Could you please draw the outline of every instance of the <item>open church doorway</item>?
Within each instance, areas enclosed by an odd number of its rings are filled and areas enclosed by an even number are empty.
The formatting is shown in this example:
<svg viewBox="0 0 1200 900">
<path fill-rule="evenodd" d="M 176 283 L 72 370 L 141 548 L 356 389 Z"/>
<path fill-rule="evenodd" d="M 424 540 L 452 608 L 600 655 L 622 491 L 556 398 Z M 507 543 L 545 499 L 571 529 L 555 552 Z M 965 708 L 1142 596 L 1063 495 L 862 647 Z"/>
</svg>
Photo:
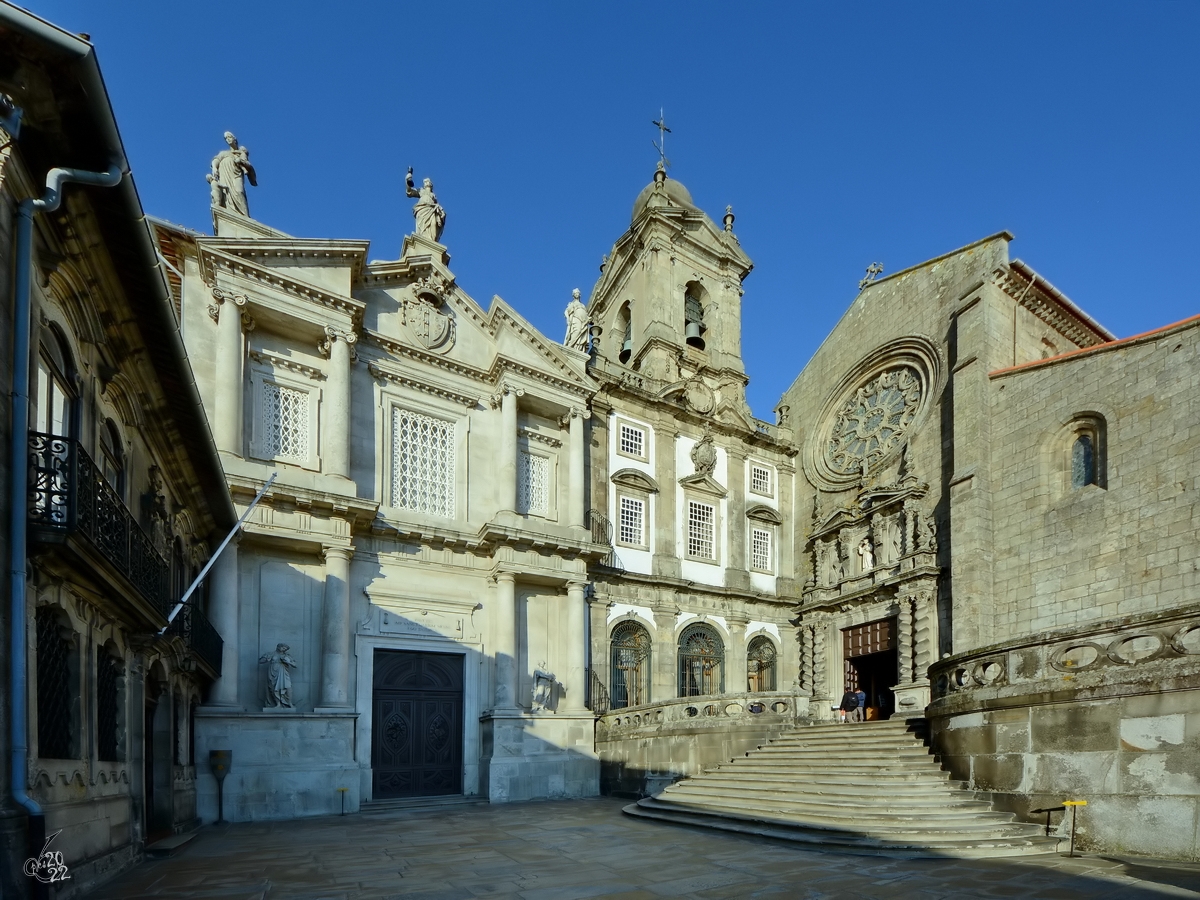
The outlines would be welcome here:
<svg viewBox="0 0 1200 900">
<path fill-rule="evenodd" d="M 377 649 L 374 653 L 373 682 L 372 754 L 373 800 L 462 794 L 464 657 L 459 654 L 433 653 Z"/>
<path fill-rule="evenodd" d="M 898 655 L 896 643 L 897 623 L 894 617 L 842 630 L 845 683 L 855 690 L 861 689 L 867 696 L 867 719 L 887 719 L 895 712 L 895 700 L 892 688 L 899 682 Z"/>
</svg>

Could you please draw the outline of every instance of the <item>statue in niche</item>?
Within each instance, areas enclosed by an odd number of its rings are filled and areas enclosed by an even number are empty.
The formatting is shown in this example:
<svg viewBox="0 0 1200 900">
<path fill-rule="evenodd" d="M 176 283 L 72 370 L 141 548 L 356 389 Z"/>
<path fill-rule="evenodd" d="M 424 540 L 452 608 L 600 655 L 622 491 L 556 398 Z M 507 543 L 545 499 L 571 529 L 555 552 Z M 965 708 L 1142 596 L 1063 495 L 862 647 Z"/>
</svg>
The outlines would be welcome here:
<svg viewBox="0 0 1200 900">
<path fill-rule="evenodd" d="M 861 561 L 861 572 L 866 573 L 872 571 L 875 566 L 874 550 L 869 536 L 864 536 L 858 545 L 856 551 Z"/>
<path fill-rule="evenodd" d="M 211 172 L 206 178 L 210 185 L 212 206 L 227 209 L 249 218 L 247 198 L 244 183 L 247 178 L 252 186 L 257 186 L 255 170 L 249 162 L 249 152 L 247 147 L 240 146 L 235 136 L 228 131 L 223 134 L 229 148 L 218 153 L 213 159 L 211 165 Z"/>
<path fill-rule="evenodd" d="M 835 582 L 845 579 L 848 575 L 847 568 L 850 557 L 850 540 L 847 533 L 843 532 L 838 535 L 836 546 L 837 548 L 837 560 L 836 577 Z"/>
<path fill-rule="evenodd" d="M 575 288 L 572 292 L 572 299 L 566 308 L 565 315 L 567 322 L 567 330 L 563 343 L 567 348 L 587 353 L 590 331 L 592 322 L 586 307 L 581 301 L 581 291 Z"/>
<path fill-rule="evenodd" d="M 835 569 L 835 563 L 833 559 L 833 547 L 826 541 L 817 541 L 814 548 L 816 561 L 815 565 L 817 582 L 822 585 L 829 585 L 833 583 L 836 574 Z"/>
<path fill-rule="evenodd" d="M 413 168 L 409 167 L 406 178 L 406 196 L 419 198 L 413 209 L 417 234 L 439 243 L 446 219 L 446 212 L 438 202 L 434 193 L 431 179 L 427 178 L 423 179 L 423 186 L 419 189 L 415 188 L 413 176 Z"/>
<path fill-rule="evenodd" d="M 689 454 L 695 468 L 695 474 L 706 475 L 711 475 L 715 468 L 717 460 L 717 456 L 711 433 L 707 432 L 693 448 Z"/>
<path fill-rule="evenodd" d="M 936 522 L 933 514 L 925 515 L 918 509 L 914 513 L 915 537 L 916 549 L 920 551 L 935 552 L 937 548 L 936 533 Z"/>
<path fill-rule="evenodd" d="M 294 709 L 290 694 L 291 688 L 291 678 L 290 669 L 297 668 L 297 664 L 288 654 L 290 646 L 279 642 L 276 646 L 275 652 L 261 657 L 259 662 L 268 664 L 267 677 L 268 707 Z"/>
<path fill-rule="evenodd" d="M 547 670 L 547 663 L 543 660 L 533 672 L 534 679 L 531 706 L 534 711 L 548 709 L 553 699 L 554 686 L 557 682 L 555 675 Z"/>
<path fill-rule="evenodd" d="M 884 532 L 885 536 L 884 545 L 886 549 L 886 564 L 892 564 L 899 560 L 901 553 L 901 532 L 899 514 L 894 514 L 884 519 Z"/>
</svg>

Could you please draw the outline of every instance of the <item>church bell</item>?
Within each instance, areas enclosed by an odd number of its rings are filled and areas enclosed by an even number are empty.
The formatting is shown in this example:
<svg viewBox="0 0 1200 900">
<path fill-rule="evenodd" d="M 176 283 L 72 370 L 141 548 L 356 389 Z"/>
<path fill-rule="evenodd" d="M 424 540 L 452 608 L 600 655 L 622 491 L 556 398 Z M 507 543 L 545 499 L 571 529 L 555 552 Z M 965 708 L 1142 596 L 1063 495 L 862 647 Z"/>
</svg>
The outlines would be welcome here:
<svg viewBox="0 0 1200 900">
<path fill-rule="evenodd" d="M 685 326 L 685 340 L 686 344 L 701 350 L 705 349 L 705 343 L 702 334 L 704 328 L 701 322 L 694 321 L 688 321 Z"/>
</svg>

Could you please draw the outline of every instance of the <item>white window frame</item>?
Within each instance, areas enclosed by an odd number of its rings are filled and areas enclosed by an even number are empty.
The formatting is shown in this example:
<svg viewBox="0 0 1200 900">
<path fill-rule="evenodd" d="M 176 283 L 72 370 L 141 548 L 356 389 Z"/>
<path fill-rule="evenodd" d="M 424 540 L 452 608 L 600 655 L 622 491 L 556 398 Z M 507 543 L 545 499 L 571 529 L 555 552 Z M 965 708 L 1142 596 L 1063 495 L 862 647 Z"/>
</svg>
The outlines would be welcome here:
<svg viewBox="0 0 1200 900">
<path fill-rule="evenodd" d="M 649 445 L 651 437 L 651 431 L 648 426 L 618 417 L 614 423 L 616 431 L 615 451 L 617 455 L 628 458 L 643 461 L 649 461 Z M 625 428 L 641 433 L 641 455 L 623 449 L 623 437 Z"/>
<path fill-rule="evenodd" d="M 749 468 L 749 492 L 759 495 L 773 498 L 775 494 L 776 473 L 775 468 L 761 462 L 751 461 Z M 766 474 L 767 486 L 766 490 L 761 489 L 755 485 L 755 469 L 762 471 Z"/>
<path fill-rule="evenodd" d="M 630 490 L 626 488 L 620 488 L 616 493 L 616 519 L 614 531 L 614 540 L 617 545 L 627 547 L 645 550 L 649 550 L 649 517 L 650 507 L 648 494 Z M 622 531 L 622 516 L 623 504 L 625 500 L 641 505 L 641 542 L 631 542 L 624 539 Z"/>
<path fill-rule="evenodd" d="M 748 542 L 750 570 L 756 572 L 775 574 L 775 526 L 766 523 L 751 521 L 749 529 L 749 538 Z M 766 542 L 766 567 L 757 565 L 755 545 L 756 533 L 764 535 Z"/>
<path fill-rule="evenodd" d="M 249 455 L 257 459 L 274 461 L 316 471 L 320 470 L 319 443 L 319 415 L 321 391 L 317 385 L 282 373 L 255 368 L 251 369 L 251 390 L 252 394 L 249 451 Z M 296 458 L 278 456 L 273 453 L 268 443 L 270 436 L 266 431 L 264 419 L 268 386 L 274 386 L 306 395 L 308 423 L 307 451 L 304 456 Z"/>
<path fill-rule="evenodd" d="M 686 559 L 717 565 L 720 559 L 720 504 L 715 499 L 701 498 L 685 495 L 684 502 L 684 551 Z M 693 506 L 705 507 L 711 511 L 711 534 L 710 539 L 712 556 L 698 555 L 692 552 L 693 530 L 693 523 L 692 514 Z"/>
<path fill-rule="evenodd" d="M 398 401 L 385 403 L 386 416 L 383 426 L 384 441 L 387 448 L 387 464 L 382 473 L 386 494 L 386 507 L 394 515 L 427 517 L 439 521 L 459 519 L 463 501 L 462 493 L 463 481 L 460 475 L 465 455 L 461 440 L 459 423 L 453 415 L 449 415 L 444 411 L 428 409 L 421 405 Z M 423 510 L 407 506 L 398 506 L 395 488 L 397 459 L 395 432 L 397 412 L 434 420 L 442 423 L 449 428 L 454 457 L 450 470 L 450 486 L 451 494 L 448 514 Z"/>
</svg>

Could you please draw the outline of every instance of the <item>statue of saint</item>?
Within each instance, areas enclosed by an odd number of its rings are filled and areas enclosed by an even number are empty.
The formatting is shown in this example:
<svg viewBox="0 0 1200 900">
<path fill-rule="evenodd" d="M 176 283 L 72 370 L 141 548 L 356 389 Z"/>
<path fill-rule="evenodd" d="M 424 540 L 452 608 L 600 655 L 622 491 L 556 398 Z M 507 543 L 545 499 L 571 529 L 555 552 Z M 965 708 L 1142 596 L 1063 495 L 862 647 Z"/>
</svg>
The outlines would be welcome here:
<svg viewBox="0 0 1200 900">
<path fill-rule="evenodd" d="M 423 181 L 423 185 L 419 190 L 414 187 L 413 168 L 409 167 L 406 179 L 406 193 L 408 197 L 417 197 L 418 201 L 413 208 L 413 213 L 416 223 L 416 233 L 431 240 L 439 242 L 443 231 L 446 217 L 445 210 L 437 201 L 431 180 L 427 177 Z"/>
<path fill-rule="evenodd" d="M 587 353 L 591 323 L 586 307 L 581 301 L 581 294 L 579 288 L 572 291 L 572 299 L 566 308 L 565 315 L 567 322 L 567 331 L 563 343 L 567 348 Z"/>
<path fill-rule="evenodd" d="M 297 667 L 297 663 L 288 655 L 289 645 L 281 643 L 276 646 L 275 652 L 260 657 L 259 663 L 268 663 L 267 678 L 269 708 L 294 708 L 290 697 L 291 681 L 290 669 Z"/>
<path fill-rule="evenodd" d="M 534 671 L 534 682 L 531 705 L 533 710 L 546 709 L 552 704 L 556 676 L 546 670 L 547 663 L 543 660 Z"/>
<path fill-rule="evenodd" d="M 249 162 L 249 153 L 248 148 L 240 146 L 235 136 L 228 131 L 223 134 L 229 148 L 218 153 L 212 160 L 211 173 L 206 178 L 210 184 L 212 206 L 224 208 L 249 218 L 247 199 L 244 182 L 247 177 L 252 186 L 257 186 L 255 170 Z"/>
<path fill-rule="evenodd" d="M 875 566 L 874 551 L 873 546 L 869 537 L 863 537 L 857 548 L 857 552 L 861 559 L 861 570 L 865 573 L 872 571 Z"/>
</svg>

